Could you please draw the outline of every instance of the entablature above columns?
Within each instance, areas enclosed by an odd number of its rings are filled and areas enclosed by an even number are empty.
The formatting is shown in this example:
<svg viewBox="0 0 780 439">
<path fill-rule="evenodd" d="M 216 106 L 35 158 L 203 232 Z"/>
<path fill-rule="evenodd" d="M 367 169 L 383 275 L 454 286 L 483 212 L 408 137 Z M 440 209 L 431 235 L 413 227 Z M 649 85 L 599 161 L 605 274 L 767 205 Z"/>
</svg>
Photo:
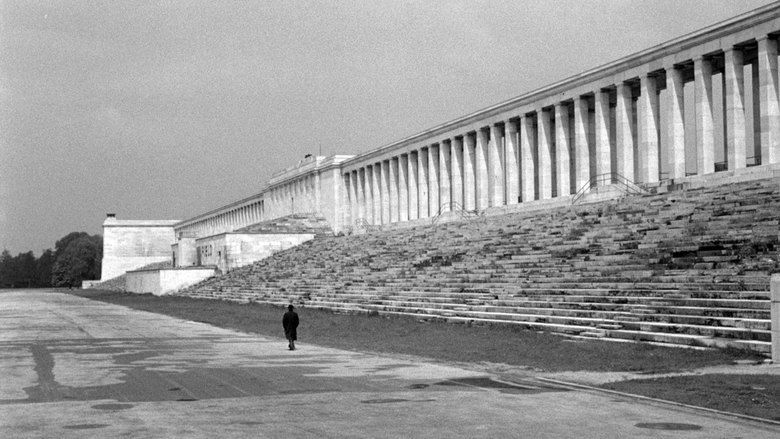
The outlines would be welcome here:
<svg viewBox="0 0 780 439">
<path fill-rule="evenodd" d="M 398 155 L 398 150 L 416 150 L 440 141 L 433 139 L 450 138 L 463 135 L 521 115 L 535 112 L 542 108 L 552 107 L 558 102 L 573 100 L 577 96 L 589 95 L 605 88 L 612 88 L 623 82 L 638 81 L 640 77 L 677 65 L 691 62 L 694 57 L 719 53 L 734 46 L 743 44 L 763 35 L 768 35 L 780 28 L 780 19 L 777 15 L 777 5 L 769 5 L 756 10 L 622 58 L 498 104 L 443 124 L 354 158 L 355 165 L 380 159 L 385 160 Z"/>
</svg>

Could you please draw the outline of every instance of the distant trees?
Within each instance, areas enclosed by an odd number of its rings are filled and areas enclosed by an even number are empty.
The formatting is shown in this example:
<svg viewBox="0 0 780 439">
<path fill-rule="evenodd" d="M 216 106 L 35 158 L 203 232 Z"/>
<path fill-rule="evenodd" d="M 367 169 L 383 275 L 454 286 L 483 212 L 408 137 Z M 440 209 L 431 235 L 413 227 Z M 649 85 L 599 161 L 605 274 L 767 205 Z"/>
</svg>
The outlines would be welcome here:
<svg viewBox="0 0 780 439">
<path fill-rule="evenodd" d="M 99 279 L 101 275 L 102 249 L 102 237 L 98 235 L 90 235 L 85 232 L 72 232 L 56 242 L 54 251 L 46 249 L 37 260 L 32 251 L 21 253 L 14 257 L 5 249 L 0 255 L 0 287 L 7 288 L 80 286 L 82 280 Z"/>
<path fill-rule="evenodd" d="M 55 245 L 54 260 L 52 271 L 52 287 L 80 286 L 82 280 L 92 280 L 99 279 L 101 275 L 102 247 L 102 237 L 98 235 L 91 236 L 85 232 L 73 232 L 58 240 Z"/>
<path fill-rule="evenodd" d="M 8 251 L 4 250 L 0 256 L 0 287 L 43 287 L 50 286 L 51 278 L 51 264 L 43 254 L 41 259 L 36 259 L 32 251 L 24 253 L 20 253 L 13 258 Z M 46 269 L 47 262 L 49 264 L 48 271 L 48 275 L 42 274 Z"/>
</svg>

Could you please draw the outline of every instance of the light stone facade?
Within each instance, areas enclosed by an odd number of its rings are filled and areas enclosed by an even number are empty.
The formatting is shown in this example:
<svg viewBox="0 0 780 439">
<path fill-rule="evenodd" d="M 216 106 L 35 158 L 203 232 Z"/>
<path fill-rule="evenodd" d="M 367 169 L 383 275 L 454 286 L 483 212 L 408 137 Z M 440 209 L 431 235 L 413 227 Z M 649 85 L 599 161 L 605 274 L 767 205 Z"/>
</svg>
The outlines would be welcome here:
<svg viewBox="0 0 780 439">
<path fill-rule="evenodd" d="M 176 224 L 177 259 L 185 264 L 193 262 L 193 240 L 230 232 L 255 223 L 294 214 L 313 213 L 323 215 L 337 234 L 418 223 L 455 210 L 495 211 L 570 202 L 578 191 L 612 185 L 617 177 L 658 191 L 688 181 L 706 182 L 759 177 L 761 169 L 776 170 L 780 165 L 780 107 L 777 39 L 780 34 L 780 7 L 775 3 L 590 70 L 390 144 L 353 156 L 310 157 L 274 175 L 258 194 Z"/>
<path fill-rule="evenodd" d="M 121 275 L 130 270 L 136 269 L 154 263 L 171 261 L 171 246 L 175 241 L 174 226 L 180 221 L 174 220 L 118 220 L 114 215 L 110 214 L 103 223 L 103 254 L 101 276 L 101 282 Z"/>
<path fill-rule="evenodd" d="M 247 265 L 270 256 L 275 252 L 296 246 L 314 238 L 314 234 L 299 234 L 224 233 L 197 239 L 195 243 L 197 253 L 196 266 L 212 266 L 217 268 L 220 273 L 226 273 L 236 268 Z"/>
<path fill-rule="evenodd" d="M 354 224 L 347 212 L 372 212 L 360 218 L 369 225 L 378 226 L 433 217 L 456 208 L 478 211 L 543 200 L 570 198 L 583 188 L 611 184 L 618 178 L 650 188 L 679 184 L 692 176 L 700 177 L 727 171 L 731 174 L 748 174 L 746 167 L 776 168 L 780 160 L 780 109 L 777 36 L 780 31 L 780 7 L 770 5 L 594 69 L 342 162 L 346 198 L 340 225 Z M 373 165 L 386 162 L 400 164 L 404 176 Z M 374 178 L 375 172 L 392 172 L 390 178 Z M 381 212 L 373 197 L 380 197 Z M 358 177 L 371 174 L 371 182 Z"/>
</svg>

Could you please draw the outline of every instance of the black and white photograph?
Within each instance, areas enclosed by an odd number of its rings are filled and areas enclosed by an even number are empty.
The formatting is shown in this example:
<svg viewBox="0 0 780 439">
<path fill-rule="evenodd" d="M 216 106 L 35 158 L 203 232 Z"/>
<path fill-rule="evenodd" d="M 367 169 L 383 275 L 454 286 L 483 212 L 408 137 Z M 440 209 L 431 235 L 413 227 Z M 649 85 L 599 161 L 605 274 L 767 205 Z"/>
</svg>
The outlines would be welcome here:
<svg viewBox="0 0 780 439">
<path fill-rule="evenodd" d="M 0 0 L 0 438 L 780 438 L 780 1 L 754 0 L 384 0 L 372 1 L 314 0 Z"/>
</svg>

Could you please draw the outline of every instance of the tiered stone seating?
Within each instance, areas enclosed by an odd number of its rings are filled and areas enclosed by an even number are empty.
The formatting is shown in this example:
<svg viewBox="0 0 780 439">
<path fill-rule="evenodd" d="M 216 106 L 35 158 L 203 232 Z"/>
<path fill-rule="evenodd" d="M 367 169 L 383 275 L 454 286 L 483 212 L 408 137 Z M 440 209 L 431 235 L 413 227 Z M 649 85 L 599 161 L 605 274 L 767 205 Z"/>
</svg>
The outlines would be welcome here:
<svg viewBox="0 0 780 439">
<path fill-rule="evenodd" d="M 331 227 L 327 221 L 322 215 L 314 213 L 300 213 L 264 221 L 236 230 L 236 233 L 288 234 L 300 234 L 331 235 L 332 231 Z"/>
<path fill-rule="evenodd" d="M 191 296 L 282 304 L 291 302 L 339 311 L 413 316 L 422 319 L 443 319 L 454 322 L 495 322 L 564 333 L 576 337 L 599 337 L 700 346 L 734 346 L 768 353 L 770 344 L 769 301 L 769 272 L 778 269 L 778 223 L 780 208 L 780 185 L 776 178 L 751 182 L 662 194 L 638 196 L 596 204 L 559 207 L 540 213 L 518 213 L 346 237 L 321 237 L 220 277 L 213 278 L 179 293 Z"/>
</svg>

